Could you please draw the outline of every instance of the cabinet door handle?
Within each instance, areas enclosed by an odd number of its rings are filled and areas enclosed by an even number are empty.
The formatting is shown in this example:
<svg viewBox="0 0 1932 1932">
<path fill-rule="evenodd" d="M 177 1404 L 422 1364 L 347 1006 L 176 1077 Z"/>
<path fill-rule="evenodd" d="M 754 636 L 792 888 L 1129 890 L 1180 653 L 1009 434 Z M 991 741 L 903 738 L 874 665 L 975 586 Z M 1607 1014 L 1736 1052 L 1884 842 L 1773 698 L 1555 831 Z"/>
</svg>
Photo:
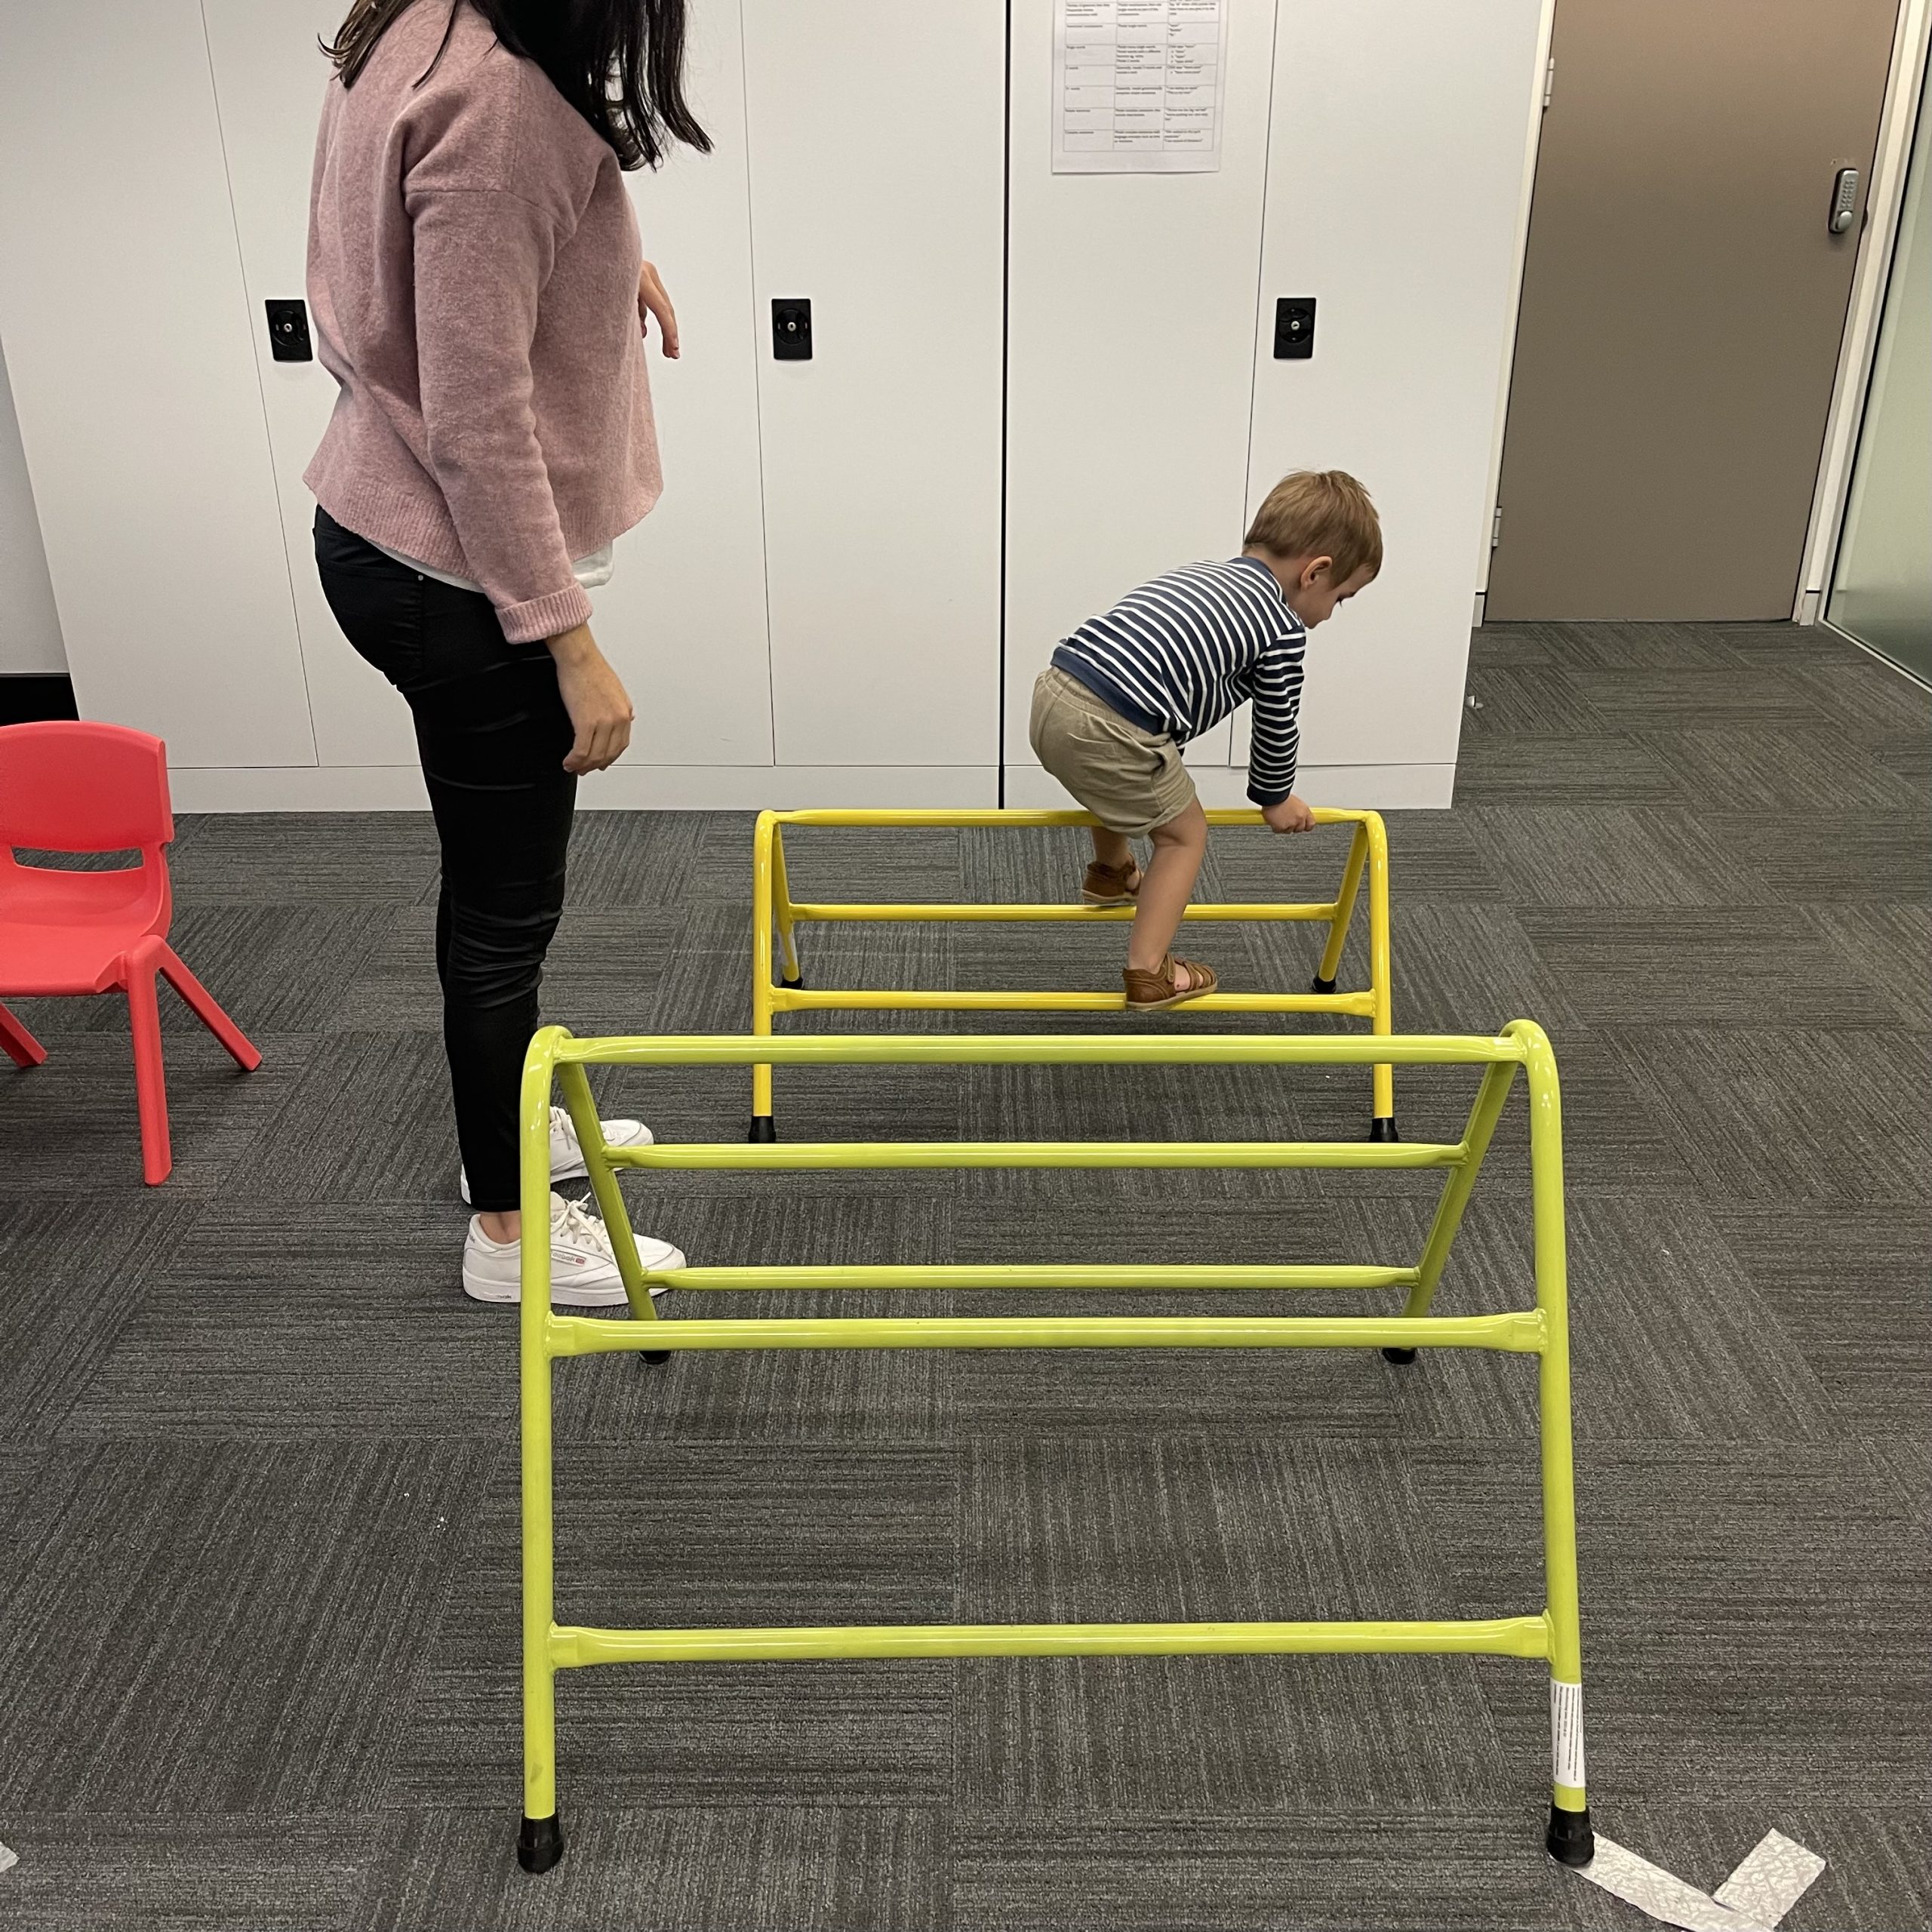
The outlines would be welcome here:
<svg viewBox="0 0 1932 1932">
<path fill-rule="evenodd" d="M 1839 169 L 1835 178 L 1829 225 L 1831 234 L 1842 235 L 1850 229 L 1854 221 L 1860 171 L 1854 167 Z"/>
</svg>

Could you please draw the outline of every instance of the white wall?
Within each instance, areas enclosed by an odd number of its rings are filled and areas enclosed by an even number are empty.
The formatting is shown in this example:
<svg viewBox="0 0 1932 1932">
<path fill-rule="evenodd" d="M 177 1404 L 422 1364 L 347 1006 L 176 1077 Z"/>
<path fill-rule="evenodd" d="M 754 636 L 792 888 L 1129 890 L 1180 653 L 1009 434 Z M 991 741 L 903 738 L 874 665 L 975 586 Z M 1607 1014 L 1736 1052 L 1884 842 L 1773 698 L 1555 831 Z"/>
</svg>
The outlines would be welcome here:
<svg viewBox="0 0 1932 1932">
<path fill-rule="evenodd" d="M 643 233 L 679 305 L 685 357 L 653 369 L 668 487 L 659 510 L 624 540 L 595 623 L 638 701 L 638 748 L 584 797 L 609 805 L 990 803 L 1004 740 L 1011 802 L 1054 795 L 1025 745 L 1029 686 L 1058 635 L 1146 576 L 1196 555 L 1231 553 L 1257 496 L 1287 467 L 1338 463 L 1363 475 L 1384 507 L 1390 552 L 1384 579 L 1315 641 L 1305 721 L 1309 796 L 1332 803 L 1446 803 L 1452 777 L 1481 488 L 1497 405 L 1541 0 L 1446 10 L 1423 0 L 1233 0 L 1222 168 L 1199 176 L 1053 176 L 1048 164 L 1051 0 L 1013 0 L 1010 147 L 1001 0 L 966 0 L 937 38 L 921 12 L 881 0 L 694 0 L 692 90 L 718 150 L 630 180 Z M 266 352 L 262 300 L 300 293 L 312 132 L 340 0 L 99 0 L 93 63 L 75 69 L 52 8 L 0 8 L 0 308 L 53 583 L 83 711 L 144 724 L 169 737 L 184 808 L 400 806 L 421 802 L 405 710 L 340 638 L 314 579 L 302 470 L 326 420 L 334 387 L 318 365 L 275 365 Z M 1272 361 L 1274 298 L 1313 294 L 1321 306 L 1312 362 Z M 809 295 L 819 339 L 812 363 L 771 360 L 770 299 Z M 1240 796 L 1240 727 L 1190 749 L 1210 800 Z M 93 129 L 103 91 L 142 135 L 139 167 Z"/>
<path fill-rule="evenodd" d="M 38 521 L 3 355 L 0 352 L 0 673 L 63 672 L 66 663 Z"/>
</svg>

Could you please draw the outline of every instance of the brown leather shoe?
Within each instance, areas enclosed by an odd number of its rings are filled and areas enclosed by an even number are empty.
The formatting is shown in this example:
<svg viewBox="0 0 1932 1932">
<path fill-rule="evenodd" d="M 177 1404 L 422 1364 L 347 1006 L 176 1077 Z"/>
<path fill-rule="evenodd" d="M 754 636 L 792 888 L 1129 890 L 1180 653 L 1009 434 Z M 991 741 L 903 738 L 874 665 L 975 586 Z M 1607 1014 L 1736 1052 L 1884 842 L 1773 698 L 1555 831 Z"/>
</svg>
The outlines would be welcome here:
<svg viewBox="0 0 1932 1932">
<path fill-rule="evenodd" d="M 1085 904 L 1098 910 L 1125 906 L 1134 903 L 1143 880 L 1140 866 L 1131 861 L 1125 867 L 1115 867 L 1094 861 L 1087 868 L 1081 896 Z"/>
<path fill-rule="evenodd" d="M 1197 961 L 1176 958 L 1170 954 L 1158 973 L 1130 968 L 1123 969 L 1126 1007 L 1129 1011 L 1145 1011 L 1174 1007 L 1217 991 L 1219 980 L 1211 968 Z M 1176 968 L 1186 969 L 1191 983 L 1186 990 L 1176 990 Z"/>
</svg>

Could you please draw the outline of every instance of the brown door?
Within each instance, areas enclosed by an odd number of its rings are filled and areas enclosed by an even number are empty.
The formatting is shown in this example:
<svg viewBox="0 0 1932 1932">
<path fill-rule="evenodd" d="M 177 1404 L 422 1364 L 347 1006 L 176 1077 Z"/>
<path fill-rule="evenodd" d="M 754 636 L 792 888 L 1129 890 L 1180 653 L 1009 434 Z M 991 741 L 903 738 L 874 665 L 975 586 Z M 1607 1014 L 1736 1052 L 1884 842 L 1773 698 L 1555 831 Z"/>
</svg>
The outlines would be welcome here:
<svg viewBox="0 0 1932 1932">
<path fill-rule="evenodd" d="M 1485 615 L 1494 619 L 1767 619 L 1792 615 L 1889 63 L 1897 0 L 1558 0 L 1554 22 L 1555 72 L 1536 176 Z M 1847 166 L 1860 170 L 1856 213 L 1847 232 L 1830 232 L 1835 177 Z"/>
</svg>

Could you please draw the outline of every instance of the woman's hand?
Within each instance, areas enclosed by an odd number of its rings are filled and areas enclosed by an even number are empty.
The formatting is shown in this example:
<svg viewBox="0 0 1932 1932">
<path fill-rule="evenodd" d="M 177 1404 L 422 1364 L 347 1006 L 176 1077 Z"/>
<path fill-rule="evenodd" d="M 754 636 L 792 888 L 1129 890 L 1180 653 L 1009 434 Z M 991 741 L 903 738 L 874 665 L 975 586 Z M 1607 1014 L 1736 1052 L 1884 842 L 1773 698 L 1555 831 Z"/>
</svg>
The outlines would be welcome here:
<svg viewBox="0 0 1932 1932">
<path fill-rule="evenodd" d="M 640 327 L 648 340 L 650 318 L 655 315 L 660 329 L 662 351 L 667 358 L 675 359 L 680 355 L 679 337 L 675 311 L 654 264 L 646 261 L 641 266 L 638 282 L 638 301 Z"/>
<path fill-rule="evenodd" d="M 586 624 L 547 641 L 556 665 L 561 695 L 575 732 L 574 743 L 562 763 L 566 771 L 579 775 L 607 768 L 621 756 L 629 744 L 635 712 L 622 682 L 597 645 Z"/>
</svg>

